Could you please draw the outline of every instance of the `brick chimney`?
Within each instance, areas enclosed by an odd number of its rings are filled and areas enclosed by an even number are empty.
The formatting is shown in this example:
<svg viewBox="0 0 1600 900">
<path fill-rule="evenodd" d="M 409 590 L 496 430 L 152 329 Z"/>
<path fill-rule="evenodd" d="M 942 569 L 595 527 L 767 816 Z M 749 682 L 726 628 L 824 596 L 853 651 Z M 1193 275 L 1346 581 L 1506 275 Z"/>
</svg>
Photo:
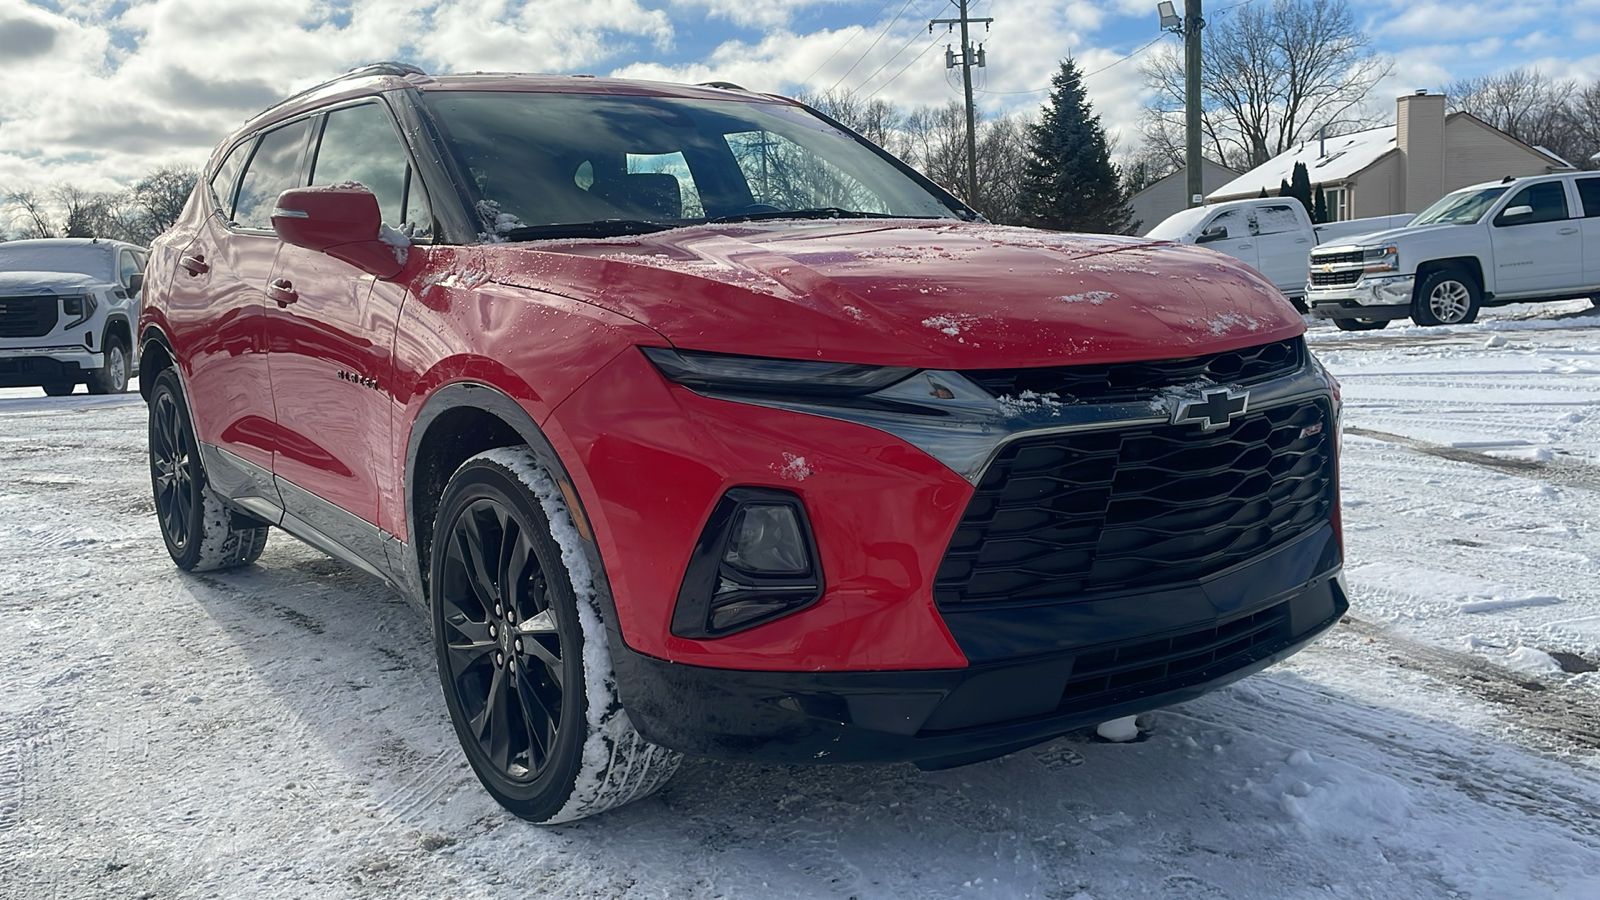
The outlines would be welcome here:
<svg viewBox="0 0 1600 900">
<path fill-rule="evenodd" d="M 1399 97 L 1397 101 L 1397 144 L 1403 159 L 1404 179 L 1404 210 L 1418 213 L 1445 193 L 1444 150 L 1446 97 L 1441 94 L 1430 94 L 1420 89 L 1415 94 Z"/>
</svg>

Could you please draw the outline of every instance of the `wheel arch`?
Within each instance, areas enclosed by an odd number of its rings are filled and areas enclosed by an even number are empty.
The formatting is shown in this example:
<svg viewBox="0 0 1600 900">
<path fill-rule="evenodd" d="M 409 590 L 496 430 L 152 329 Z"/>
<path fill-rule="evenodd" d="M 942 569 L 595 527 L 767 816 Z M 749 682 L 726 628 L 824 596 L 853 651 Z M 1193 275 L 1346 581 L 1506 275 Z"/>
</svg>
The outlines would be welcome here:
<svg viewBox="0 0 1600 900">
<path fill-rule="evenodd" d="M 143 331 L 139 356 L 139 391 L 144 400 L 149 401 L 154 380 L 163 370 L 176 366 L 176 356 L 167 337 L 158 326 L 147 326 Z"/>
<path fill-rule="evenodd" d="M 130 353 L 134 350 L 131 325 L 126 315 L 114 315 L 108 317 L 102 331 L 102 350 L 108 349 L 110 340 L 115 338 L 120 340 L 126 350 Z"/>
<path fill-rule="evenodd" d="M 1460 271 L 1475 281 L 1481 295 L 1486 289 L 1481 261 L 1475 255 L 1431 260 L 1419 264 L 1416 271 L 1413 301 L 1417 296 L 1427 278 L 1435 272 L 1451 269 Z"/>
</svg>

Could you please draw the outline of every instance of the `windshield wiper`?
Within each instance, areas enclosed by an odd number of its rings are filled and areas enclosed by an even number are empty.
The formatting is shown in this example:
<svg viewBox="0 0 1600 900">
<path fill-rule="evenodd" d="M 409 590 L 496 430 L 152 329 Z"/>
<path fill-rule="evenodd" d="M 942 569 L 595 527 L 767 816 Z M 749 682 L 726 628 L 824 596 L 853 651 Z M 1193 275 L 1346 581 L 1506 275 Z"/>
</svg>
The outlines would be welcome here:
<svg viewBox="0 0 1600 900">
<path fill-rule="evenodd" d="M 824 207 L 796 210 L 775 210 L 733 214 L 708 218 L 708 223 L 726 223 L 783 219 L 853 219 L 876 218 L 937 218 L 922 216 L 904 216 L 891 213 L 882 213 L 852 210 L 836 207 Z"/>
<path fill-rule="evenodd" d="M 562 238 L 600 238 L 653 233 L 683 226 L 681 222 L 662 222 L 646 220 L 616 219 L 607 219 L 581 223 L 565 223 L 517 227 L 500 233 L 500 237 L 510 241 Z"/>
</svg>

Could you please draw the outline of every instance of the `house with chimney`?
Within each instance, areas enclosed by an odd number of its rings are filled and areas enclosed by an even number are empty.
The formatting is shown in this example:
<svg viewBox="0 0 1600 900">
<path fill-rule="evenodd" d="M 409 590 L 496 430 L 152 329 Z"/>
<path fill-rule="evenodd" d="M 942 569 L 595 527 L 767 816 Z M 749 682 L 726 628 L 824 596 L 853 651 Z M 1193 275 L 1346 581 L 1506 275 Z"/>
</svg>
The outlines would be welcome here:
<svg viewBox="0 0 1600 900">
<path fill-rule="evenodd" d="M 1290 179 L 1296 163 L 1305 163 L 1312 186 L 1323 186 L 1331 221 L 1419 212 L 1447 193 L 1466 186 L 1511 176 L 1519 177 L 1571 170 L 1575 167 L 1546 149 L 1530 146 L 1465 112 L 1446 113 L 1446 96 L 1420 91 L 1397 98 L 1397 124 L 1331 137 L 1323 137 L 1306 142 L 1237 177 L 1207 195 L 1207 203 L 1258 197 L 1263 189 L 1275 197 L 1282 183 Z"/>
</svg>

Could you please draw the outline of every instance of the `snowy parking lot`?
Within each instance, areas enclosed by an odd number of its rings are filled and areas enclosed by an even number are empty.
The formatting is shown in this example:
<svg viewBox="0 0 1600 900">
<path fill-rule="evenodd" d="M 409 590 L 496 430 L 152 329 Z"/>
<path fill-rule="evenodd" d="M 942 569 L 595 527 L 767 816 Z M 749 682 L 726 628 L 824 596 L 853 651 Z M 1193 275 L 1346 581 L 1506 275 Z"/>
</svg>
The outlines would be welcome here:
<svg viewBox="0 0 1600 900">
<path fill-rule="evenodd" d="M 1307 652 L 1199 701 L 1153 713 L 1141 742 L 1107 745 L 1080 733 L 988 763 L 928 774 L 909 766 L 767 767 L 689 760 L 660 795 L 579 824 L 539 829 L 503 813 L 471 776 L 445 713 L 424 621 L 380 583 L 277 533 L 257 566 L 215 575 L 185 576 L 170 564 L 153 517 L 145 458 L 145 410 L 139 396 L 45 398 L 33 390 L 0 390 L 0 896 L 135 897 L 965 898 L 1587 898 L 1600 893 L 1600 388 L 1600 313 L 1581 301 L 1487 311 L 1475 326 L 1345 333 L 1314 324 L 1311 345 L 1344 385 L 1343 495 L 1352 615 Z"/>
</svg>

